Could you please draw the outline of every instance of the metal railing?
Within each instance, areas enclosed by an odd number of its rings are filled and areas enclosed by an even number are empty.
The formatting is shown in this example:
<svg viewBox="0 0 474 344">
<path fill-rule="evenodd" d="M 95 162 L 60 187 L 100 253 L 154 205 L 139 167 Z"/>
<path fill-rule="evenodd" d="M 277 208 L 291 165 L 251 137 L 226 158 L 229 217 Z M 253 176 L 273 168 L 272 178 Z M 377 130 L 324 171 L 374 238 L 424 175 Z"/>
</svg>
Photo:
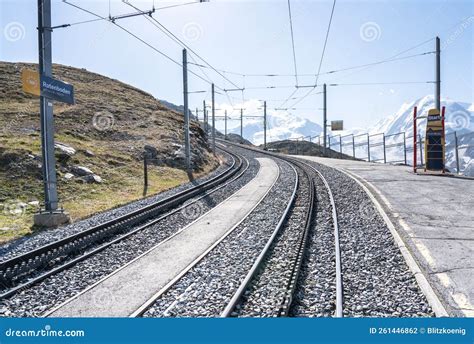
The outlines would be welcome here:
<svg viewBox="0 0 474 344">
<path fill-rule="evenodd" d="M 327 136 L 327 148 L 354 158 L 364 160 L 371 162 L 380 162 L 394 164 L 413 165 L 413 134 L 405 132 L 398 132 L 391 134 L 380 133 L 368 134 L 370 133 Z M 463 173 L 467 164 L 461 157 L 470 156 L 474 153 L 474 133 L 465 133 L 461 135 L 456 131 L 446 134 L 445 157 L 446 164 L 449 169 L 459 174 Z M 425 141 L 425 137 L 418 134 L 417 144 L 419 153 L 417 157 L 417 166 L 422 168 L 425 164 L 424 149 Z M 322 146 L 322 136 L 310 137 L 309 141 Z"/>
</svg>

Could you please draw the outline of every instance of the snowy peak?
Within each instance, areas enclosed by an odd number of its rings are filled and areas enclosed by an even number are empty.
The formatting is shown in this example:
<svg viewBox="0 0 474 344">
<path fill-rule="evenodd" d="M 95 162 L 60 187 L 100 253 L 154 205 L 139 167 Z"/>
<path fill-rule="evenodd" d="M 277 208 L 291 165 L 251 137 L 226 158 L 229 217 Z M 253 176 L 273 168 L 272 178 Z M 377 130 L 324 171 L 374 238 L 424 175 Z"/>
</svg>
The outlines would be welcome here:
<svg viewBox="0 0 474 344">
<path fill-rule="evenodd" d="M 417 116 L 423 117 L 427 116 L 429 110 L 435 108 L 435 101 L 433 96 L 429 95 L 410 103 L 405 103 L 396 114 L 381 121 L 368 130 L 371 134 L 378 133 L 384 133 L 388 135 L 402 132 L 413 133 L 413 110 L 416 105 L 417 109 Z M 445 106 L 446 126 L 447 133 L 454 131 L 461 133 L 474 131 L 474 115 L 472 109 L 472 104 L 457 102 L 445 99 L 441 101 L 441 106 Z M 422 118 L 416 123 L 420 128 L 424 128 L 426 124 L 426 119 Z"/>
</svg>

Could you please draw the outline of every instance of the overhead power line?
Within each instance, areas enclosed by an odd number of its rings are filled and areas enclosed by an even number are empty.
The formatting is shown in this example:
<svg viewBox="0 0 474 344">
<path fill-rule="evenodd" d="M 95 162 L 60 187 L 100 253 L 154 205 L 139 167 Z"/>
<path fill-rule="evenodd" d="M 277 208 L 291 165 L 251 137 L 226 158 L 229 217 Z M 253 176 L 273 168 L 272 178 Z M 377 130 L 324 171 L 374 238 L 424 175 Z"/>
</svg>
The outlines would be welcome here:
<svg viewBox="0 0 474 344">
<path fill-rule="evenodd" d="M 336 3 L 336 0 L 334 0 L 328 25 L 326 35 L 324 44 L 318 69 L 316 76 L 315 85 L 317 85 L 318 80 L 325 53 L 328 40 L 333 17 Z"/>
<path fill-rule="evenodd" d="M 315 87 L 311 89 L 297 101 L 289 107 L 294 107 L 310 95 L 314 90 L 317 87 L 322 65 L 324 58 L 328 40 L 331 26 L 335 8 L 336 2 L 336 0 L 334 0 L 327 29 L 324 43 L 320 61 L 319 64 L 318 70 L 316 74 L 315 85 Z"/>
<path fill-rule="evenodd" d="M 77 5 L 67 1 L 68 0 L 63 0 L 64 3 L 87 13 L 107 21 L 118 27 L 125 32 L 141 42 L 159 54 L 180 67 L 183 67 L 181 63 L 175 60 L 168 55 L 158 49 L 140 37 L 129 30 L 120 25 L 115 22 L 111 21 L 107 18 Z M 192 70 L 188 69 L 188 72 L 192 74 L 203 81 L 209 84 L 213 83 L 207 80 Z M 216 85 L 214 86 L 218 89 L 222 90 L 224 89 Z"/>
<path fill-rule="evenodd" d="M 295 43 L 294 38 L 293 27 L 291 11 L 291 7 L 290 0 L 287 1 L 288 5 L 288 9 L 290 26 L 291 37 L 293 54 L 293 60 L 294 64 L 295 76 L 296 85 L 298 85 L 298 78 L 297 65 L 295 47 Z"/>
<path fill-rule="evenodd" d="M 375 85 L 380 85 L 409 84 L 424 84 L 435 83 L 435 81 L 395 81 L 393 82 L 376 82 L 356 83 L 334 83 L 326 85 L 328 86 L 356 86 Z"/>
<path fill-rule="evenodd" d="M 235 87 L 241 88 L 229 79 L 218 70 L 214 67 L 201 56 L 185 43 L 174 34 L 160 22 L 152 16 L 149 17 L 144 17 L 148 20 L 163 32 L 166 32 L 168 35 L 168 37 L 172 37 L 176 42 L 193 54 L 203 62 L 210 68 Z M 141 9 L 133 5 L 127 1 L 123 1 L 128 5 L 135 9 L 135 10 L 143 12 Z"/>
</svg>

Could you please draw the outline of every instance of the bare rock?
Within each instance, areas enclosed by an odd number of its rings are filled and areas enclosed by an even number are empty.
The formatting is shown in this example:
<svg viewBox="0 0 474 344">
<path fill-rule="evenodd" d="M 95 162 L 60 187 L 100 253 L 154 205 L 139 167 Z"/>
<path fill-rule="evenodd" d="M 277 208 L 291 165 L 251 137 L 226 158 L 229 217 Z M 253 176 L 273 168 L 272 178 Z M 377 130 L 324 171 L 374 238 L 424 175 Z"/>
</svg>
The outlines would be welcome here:
<svg viewBox="0 0 474 344">
<path fill-rule="evenodd" d="M 76 165 L 71 167 L 71 171 L 74 175 L 83 176 L 92 175 L 93 173 L 91 170 L 86 167 L 82 166 Z"/>
</svg>

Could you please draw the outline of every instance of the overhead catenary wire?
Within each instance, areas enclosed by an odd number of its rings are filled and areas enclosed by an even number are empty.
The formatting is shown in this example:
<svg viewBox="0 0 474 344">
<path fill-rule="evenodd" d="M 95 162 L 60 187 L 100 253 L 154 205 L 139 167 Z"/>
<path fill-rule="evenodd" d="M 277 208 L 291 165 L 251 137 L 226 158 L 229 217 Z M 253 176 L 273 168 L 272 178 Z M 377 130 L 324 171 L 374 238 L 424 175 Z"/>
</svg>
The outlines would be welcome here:
<svg viewBox="0 0 474 344">
<path fill-rule="evenodd" d="M 229 79 L 206 60 L 180 39 L 155 18 L 152 16 L 149 17 L 145 17 L 151 22 L 156 23 L 156 27 L 160 28 L 160 30 L 165 31 L 185 48 L 203 62 L 210 68 L 218 74 L 225 80 L 237 88 L 241 88 L 231 80 Z M 143 10 L 133 5 L 128 1 L 123 0 L 126 4 L 137 10 L 143 12 Z"/>
<path fill-rule="evenodd" d="M 141 42 L 159 54 L 180 67 L 183 67 L 181 63 L 175 60 L 165 53 L 161 51 L 140 37 L 124 27 L 120 25 L 115 22 L 109 20 L 109 19 L 91 11 L 77 5 L 66 0 L 63 0 L 64 3 L 87 13 L 107 21 L 111 23 Z M 192 70 L 188 69 L 188 72 L 192 74 L 203 81 L 209 84 L 213 83 L 207 80 Z M 216 85 L 214 86 L 218 89 L 222 90 L 224 89 Z M 215 93 L 222 94 L 217 92 Z"/>
<path fill-rule="evenodd" d="M 323 63 L 327 45 L 328 40 L 331 26 L 334 14 L 335 7 L 336 3 L 336 0 L 334 0 L 333 3 L 330 16 L 326 33 L 325 39 L 321 56 L 314 84 L 315 84 L 314 88 L 311 89 L 297 101 L 289 107 L 294 107 L 309 96 L 315 89 L 318 85 L 319 76 L 321 71 L 321 68 Z"/>
<path fill-rule="evenodd" d="M 293 25 L 291 11 L 291 7 L 290 0 L 287 1 L 288 5 L 289 21 L 290 25 L 291 39 L 292 43 L 293 59 L 294 65 L 295 77 L 296 85 L 298 85 L 298 80 L 297 63 L 296 56 L 295 43 L 293 29 Z"/>
<path fill-rule="evenodd" d="M 290 96 L 286 98 L 283 105 L 291 100 L 296 102 L 286 108 L 293 108 L 307 97 L 311 95 L 320 94 L 321 92 L 315 92 L 320 76 L 352 70 L 363 70 L 370 67 L 379 65 L 426 55 L 433 54 L 433 51 L 428 51 L 416 54 L 405 56 L 400 56 L 425 44 L 435 39 L 433 38 L 428 39 L 414 46 L 404 50 L 388 58 L 373 62 L 348 67 L 321 72 L 321 67 L 328 42 L 328 37 L 336 3 L 336 0 L 334 0 L 320 62 L 316 74 L 299 74 L 297 69 L 296 60 L 296 51 L 294 41 L 294 35 L 292 29 L 292 46 L 294 50 L 293 59 L 295 70 L 295 74 L 244 74 L 218 69 L 211 65 L 202 57 L 196 53 L 170 31 L 154 18 L 150 16 L 145 16 L 145 18 L 158 28 L 161 24 L 160 30 L 191 52 L 189 55 L 194 62 L 188 62 L 189 65 L 196 65 L 201 71 L 204 76 L 204 78 L 192 70 L 188 72 L 201 80 L 210 84 L 212 80 L 207 74 L 204 69 L 211 69 L 218 74 L 225 80 L 233 84 L 238 89 L 228 89 L 222 88 L 216 85 L 216 89 L 223 91 L 225 93 L 215 92 L 220 95 L 224 94 L 233 106 L 232 99 L 236 99 L 243 102 L 247 101 L 244 96 L 244 90 L 265 90 L 289 88 L 295 87 Z M 250 86 L 246 87 L 245 78 L 249 76 L 263 76 L 267 77 L 288 76 L 295 77 L 298 86 L 298 77 L 303 76 L 308 76 L 315 77 L 315 81 L 314 85 L 306 86 L 312 90 L 302 96 L 294 97 L 300 87 L 280 85 Z M 111 11 L 109 7 L 109 18 L 101 16 L 93 12 L 69 2 L 65 0 L 62 1 L 68 5 L 75 7 L 98 18 L 82 21 L 60 26 L 63 27 L 95 22 L 102 20 L 111 22 L 125 32 L 141 42 L 178 66 L 182 68 L 182 64 L 140 37 L 140 35 L 134 33 L 122 26 L 111 20 Z M 433 81 L 394 81 L 392 82 L 340 83 L 328 83 L 328 86 L 361 86 L 399 84 L 414 84 L 433 83 Z M 240 88 L 223 74 L 238 75 L 242 77 L 243 86 Z M 232 97 L 227 93 L 236 90 L 241 91 L 241 98 Z M 194 55 L 208 65 L 201 64 L 197 62 L 193 55 Z M 137 10 L 142 14 L 149 13 L 139 9 Z M 122 2 L 136 8 L 127 1 Z M 291 16 L 291 6 L 289 8 L 289 16 Z M 181 6 L 186 4 L 181 4 L 169 7 Z M 200 2 L 191 2 L 187 4 L 194 4 Z M 276 99 L 268 101 L 281 101 Z M 290 6 L 290 0 L 288 0 L 288 5 Z M 118 16 L 117 19 L 123 19 Z M 290 25 L 292 28 L 292 21 Z"/>
</svg>

